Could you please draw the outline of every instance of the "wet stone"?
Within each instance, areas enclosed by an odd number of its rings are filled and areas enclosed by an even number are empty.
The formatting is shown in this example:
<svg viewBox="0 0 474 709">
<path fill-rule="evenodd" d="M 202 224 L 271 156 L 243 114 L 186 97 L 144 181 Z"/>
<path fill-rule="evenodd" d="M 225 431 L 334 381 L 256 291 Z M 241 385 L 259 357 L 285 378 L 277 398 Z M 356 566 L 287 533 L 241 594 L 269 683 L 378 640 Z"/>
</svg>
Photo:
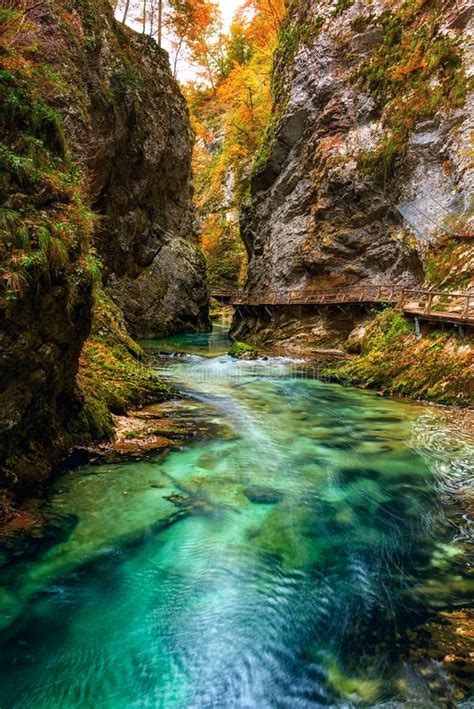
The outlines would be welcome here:
<svg viewBox="0 0 474 709">
<path fill-rule="evenodd" d="M 278 503 L 282 500 L 283 496 L 280 492 L 266 488 L 259 488 L 253 487 L 251 488 L 245 488 L 243 492 L 246 498 L 251 502 L 255 504 L 273 505 Z"/>
</svg>

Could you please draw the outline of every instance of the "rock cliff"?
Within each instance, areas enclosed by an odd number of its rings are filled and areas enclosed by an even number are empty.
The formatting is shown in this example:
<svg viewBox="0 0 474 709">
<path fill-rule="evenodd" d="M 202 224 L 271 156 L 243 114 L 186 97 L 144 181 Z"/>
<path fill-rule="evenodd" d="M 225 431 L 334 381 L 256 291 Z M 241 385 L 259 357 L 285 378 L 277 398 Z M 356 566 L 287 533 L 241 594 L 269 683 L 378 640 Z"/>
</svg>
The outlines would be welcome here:
<svg viewBox="0 0 474 709">
<path fill-rule="evenodd" d="M 48 477 L 52 463 L 80 433 L 83 400 L 75 388 L 82 347 L 90 331 L 96 290 L 102 277 L 135 336 L 208 327 L 205 269 L 194 232 L 191 177 L 192 136 L 186 106 L 170 71 L 167 56 L 153 42 L 115 23 L 110 4 L 104 0 L 49 0 L 34 4 L 18 0 L 0 14 L 0 236 L 1 282 L 0 305 L 0 499 L 0 511 L 8 508 L 9 490 L 30 488 Z M 96 339 L 82 358 L 82 364 L 110 368 L 118 361 L 123 375 L 132 346 L 123 334 L 113 360 L 108 354 L 110 323 L 104 328 L 99 321 L 100 307 L 94 319 Z M 114 396 L 123 408 L 126 395 Z M 105 369 L 100 386 L 105 386 L 108 375 Z M 94 421 L 91 429 L 106 430 Z"/>
<path fill-rule="evenodd" d="M 207 293 L 204 262 L 197 245 L 192 197 L 191 163 L 193 140 L 186 104 L 171 73 L 167 54 L 150 39 L 137 34 L 114 21 L 108 3 L 70 0 L 46 21 L 46 31 L 52 35 L 44 51 L 44 60 L 67 74 L 70 91 L 62 96 L 62 108 L 66 114 L 65 125 L 73 152 L 86 168 L 88 175 L 88 189 L 92 208 L 100 217 L 94 241 L 103 262 L 105 284 L 123 312 L 133 335 L 144 337 L 166 332 L 176 332 L 186 328 L 200 330 L 208 328 Z"/>
<path fill-rule="evenodd" d="M 468 75 L 472 68 L 472 20 L 468 4 L 418 0 L 397 1 L 389 0 L 295 0 L 290 6 L 275 60 L 273 80 L 274 107 L 273 117 L 253 170 L 248 197 L 242 210 L 241 231 L 249 256 L 248 289 L 329 288 L 362 284 L 418 285 L 428 280 L 437 285 L 467 286 L 473 273 L 473 249 L 465 237 L 474 177 L 469 164 L 469 143 L 472 126 L 472 101 Z M 271 312 L 252 309 L 234 321 L 236 335 L 302 348 L 343 343 L 351 330 L 368 316 L 362 309 L 303 308 L 298 311 L 274 307 Z"/>
</svg>

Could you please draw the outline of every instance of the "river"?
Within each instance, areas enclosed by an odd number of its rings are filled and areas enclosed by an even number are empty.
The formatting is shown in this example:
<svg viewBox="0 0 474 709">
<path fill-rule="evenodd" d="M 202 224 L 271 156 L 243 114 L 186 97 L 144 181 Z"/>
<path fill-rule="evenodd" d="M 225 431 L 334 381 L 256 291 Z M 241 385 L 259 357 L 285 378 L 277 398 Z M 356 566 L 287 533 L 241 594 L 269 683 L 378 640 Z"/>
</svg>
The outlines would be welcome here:
<svg viewBox="0 0 474 709">
<path fill-rule="evenodd" d="M 210 433 L 183 444 L 165 456 L 156 454 L 137 462 L 88 466 L 65 473 L 55 481 L 48 503 L 51 516 L 61 521 L 63 532 L 45 549 L 6 560 L 0 571 L 0 706 L 45 709 L 152 707 L 254 708 L 372 706 L 376 707 L 449 706 L 452 683 L 438 662 L 413 659 L 408 649 L 410 633 L 440 609 L 465 606 L 473 596 L 466 551 L 471 534 L 460 501 L 471 481 L 467 463 L 473 451 L 470 441 L 437 409 L 319 381 L 308 366 L 281 357 L 257 362 L 236 362 L 227 357 L 225 332 L 218 330 L 211 336 L 190 336 L 146 344 L 149 351 L 184 350 L 189 356 L 157 360 L 166 377 L 186 396 L 175 412 L 211 424 Z M 474 706 L 466 696 L 458 706 Z"/>
</svg>

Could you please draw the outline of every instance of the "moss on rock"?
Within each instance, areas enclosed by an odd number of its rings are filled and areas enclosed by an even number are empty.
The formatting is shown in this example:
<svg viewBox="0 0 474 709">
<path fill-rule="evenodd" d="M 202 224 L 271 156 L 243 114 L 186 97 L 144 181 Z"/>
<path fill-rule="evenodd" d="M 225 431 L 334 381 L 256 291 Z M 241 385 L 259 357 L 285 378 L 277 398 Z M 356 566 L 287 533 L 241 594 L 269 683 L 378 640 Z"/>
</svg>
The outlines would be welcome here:
<svg viewBox="0 0 474 709">
<path fill-rule="evenodd" d="M 386 131 L 376 147 L 372 150 L 362 152 L 359 157 L 359 168 L 384 182 L 392 176 L 398 159 L 406 154 L 411 131 L 419 121 L 432 117 L 440 108 L 449 109 L 464 105 L 470 82 L 463 67 L 460 41 L 438 32 L 438 17 L 435 4 L 425 7 L 426 3 L 415 0 L 408 0 L 395 12 L 385 12 L 380 15 L 364 18 L 367 25 L 381 26 L 383 30 L 383 41 L 374 48 L 357 73 L 357 77 L 362 88 L 368 90 L 379 106 L 382 122 Z"/>
<path fill-rule="evenodd" d="M 405 396 L 445 404 L 465 406 L 472 404 L 472 346 L 449 331 L 434 331 L 418 340 L 412 322 L 399 312 L 392 309 L 386 309 L 375 316 L 363 339 L 361 355 L 347 362 L 332 364 L 323 371 L 324 375 L 345 383 L 379 389 L 388 394 Z"/>
<path fill-rule="evenodd" d="M 73 429 L 75 436 L 85 441 L 110 438 L 113 433 L 113 423 L 111 414 L 125 414 L 132 405 L 140 405 L 168 398 L 171 393 L 167 386 L 145 362 L 144 353 L 137 343 L 132 339 L 127 331 L 122 313 L 102 289 L 97 287 L 95 302 L 92 332 L 82 351 L 78 376 L 78 389 L 84 404 L 83 410 L 75 422 Z"/>
<path fill-rule="evenodd" d="M 256 348 L 251 345 L 238 341 L 234 341 L 228 353 L 231 356 L 237 359 L 246 360 L 250 360 L 258 358 L 258 352 Z"/>
<path fill-rule="evenodd" d="M 191 134 L 183 99 L 171 75 L 167 57 L 153 42 L 114 22 L 111 4 L 103 0 L 50 0 L 30 6 L 23 0 L 14 9 L 0 10 L 0 309 L 0 496 L 0 518 L 11 516 L 16 494 L 34 493 L 46 480 L 54 464 L 76 443 L 112 435 L 111 413 L 122 413 L 130 406 L 169 396 L 167 386 L 141 361 L 141 350 L 126 332 L 122 316 L 101 288 L 101 266 L 94 245 L 106 264 L 105 276 L 113 272 L 107 257 L 125 265 L 117 243 L 136 261 L 129 265 L 134 276 L 161 244 L 147 243 L 147 254 L 130 241 L 160 232 L 162 223 L 180 230 L 182 247 L 168 250 L 165 266 L 172 284 L 186 284 L 189 277 L 189 291 L 156 296 L 153 304 L 167 300 L 182 307 L 194 287 L 201 286 L 204 317 L 207 311 L 204 269 L 191 235 L 193 218 L 189 173 Z M 152 130 L 152 147 L 144 157 L 143 145 Z M 201 269 L 193 281 L 190 275 L 190 263 Z M 154 159 L 170 173 L 154 169 Z M 120 225 L 125 225 L 123 238 L 117 236 Z M 187 322 L 188 312 L 176 323 Z"/>
</svg>

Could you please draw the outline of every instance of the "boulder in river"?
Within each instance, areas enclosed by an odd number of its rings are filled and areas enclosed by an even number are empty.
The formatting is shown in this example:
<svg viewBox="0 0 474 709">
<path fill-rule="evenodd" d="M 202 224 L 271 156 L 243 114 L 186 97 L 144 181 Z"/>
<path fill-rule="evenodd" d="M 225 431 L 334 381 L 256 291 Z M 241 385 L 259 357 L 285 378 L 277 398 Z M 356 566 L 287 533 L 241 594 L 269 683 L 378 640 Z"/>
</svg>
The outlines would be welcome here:
<svg viewBox="0 0 474 709">
<path fill-rule="evenodd" d="M 256 348 L 244 342 L 234 341 L 228 353 L 231 356 L 237 359 L 244 360 L 254 360 L 258 358 L 258 352 Z"/>
</svg>

